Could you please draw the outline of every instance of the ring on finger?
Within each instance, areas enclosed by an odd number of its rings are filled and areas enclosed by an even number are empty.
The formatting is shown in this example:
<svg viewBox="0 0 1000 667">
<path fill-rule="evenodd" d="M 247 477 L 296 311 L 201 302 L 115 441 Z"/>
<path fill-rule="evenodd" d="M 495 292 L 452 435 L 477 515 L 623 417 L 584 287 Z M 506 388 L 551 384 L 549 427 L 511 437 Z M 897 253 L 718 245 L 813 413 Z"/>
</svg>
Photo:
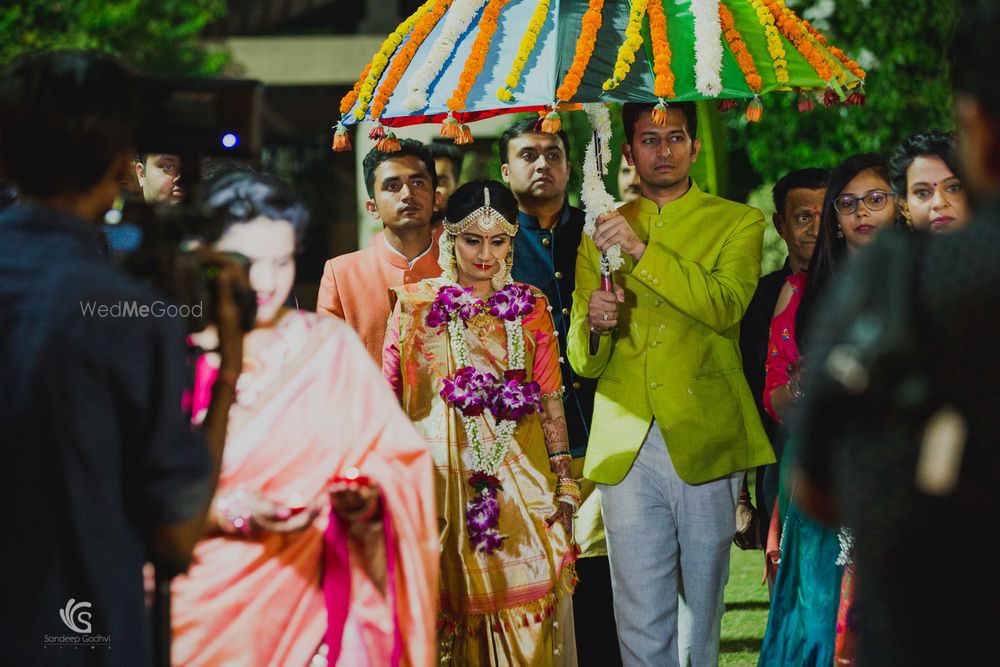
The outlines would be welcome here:
<svg viewBox="0 0 1000 667">
<path fill-rule="evenodd" d="M 602 319 L 605 321 L 610 320 L 609 315 L 607 312 L 603 312 L 602 315 Z"/>
</svg>

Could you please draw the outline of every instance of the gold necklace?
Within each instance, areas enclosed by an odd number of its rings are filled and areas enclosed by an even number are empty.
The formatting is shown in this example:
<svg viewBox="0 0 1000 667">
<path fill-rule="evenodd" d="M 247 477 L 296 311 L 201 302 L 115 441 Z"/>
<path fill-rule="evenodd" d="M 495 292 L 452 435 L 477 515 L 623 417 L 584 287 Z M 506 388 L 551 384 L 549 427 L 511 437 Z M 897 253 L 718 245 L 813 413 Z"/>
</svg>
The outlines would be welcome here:
<svg viewBox="0 0 1000 667">
<path fill-rule="evenodd" d="M 478 337 L 482 337 L 493 325 L 498 318 L 491 313 L 485 303 L 481 303 L 477 306 L 478 312 L 474 315 L 466 320 L 466 325 L 472 328 Z"/>
</svg>

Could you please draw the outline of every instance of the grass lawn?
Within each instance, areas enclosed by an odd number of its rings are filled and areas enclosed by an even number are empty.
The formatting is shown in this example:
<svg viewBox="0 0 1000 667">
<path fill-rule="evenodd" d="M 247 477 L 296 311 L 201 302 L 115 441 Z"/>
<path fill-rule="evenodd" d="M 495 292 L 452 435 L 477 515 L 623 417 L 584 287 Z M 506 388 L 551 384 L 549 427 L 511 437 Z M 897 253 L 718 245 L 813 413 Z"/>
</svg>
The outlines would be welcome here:
<svg viewBox="0 0 1000 667">
<path fill-rule="evenodd" d="M 763 551 L 744 551 L 732 546 L 730 576 L 725 592 L 726 611 L 722 620 L 719 666 L 752 667 L 756 665 L 766 626 L 769 607 L 767 585 L 761 583 L 763 568 Z"/>
</svg>

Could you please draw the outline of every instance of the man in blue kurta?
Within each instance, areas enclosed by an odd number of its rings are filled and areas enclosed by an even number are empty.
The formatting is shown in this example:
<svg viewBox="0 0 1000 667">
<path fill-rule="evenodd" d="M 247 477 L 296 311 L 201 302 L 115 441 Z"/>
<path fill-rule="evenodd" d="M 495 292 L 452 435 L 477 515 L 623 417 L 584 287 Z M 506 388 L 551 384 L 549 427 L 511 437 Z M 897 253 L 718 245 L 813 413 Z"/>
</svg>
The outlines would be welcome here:
<svg viewBox="0 0 1000 667">
<path fill-rule="evenodd" d="M 572 306 L 577 249 L 583 233 L 584 213 L 568 204 L 566 193 L 570 172 L 570 146 L 566 132 L 548 133 L 539 131 L 533 118 L 514 123 L 500 136 L 499 147 L 502 175 L 518 202 L 520 231 L 514 238 L 514 278 L 542 289 L 549 301 L 556 331 L 564 356 Z M 575 622 L 578 653 L 608 667 L 618 664 L 615 626 L 611 610 L 611 584 L 597 497 L 590 497 L 591 484 L 584 491 L 585 497 L 575 525 L 576 538 L 583 551 L 577 565 L 580 582 L 574 594 Z M 563 356 L 560 360 L 565 393 L 563 398 L 574 468 L 579 475 L 588 440 L 596 382 L 577 374 Z"/>
<path fill-rule="evenodd" d="M 572 366 L 583 375 L 599 379 L 584 475 L 598 483 L 610 557 L 616 619 L 623 663 L 630 666 L 717 665 L 724 589 L 728 574 L 739 482 L 744 469 L 775 461 L 741 369 L 738 326 L 756 286 L 764 228 L 763 216 L 758 210 L 701 192 L 689 174 L 698 153 L 695 106 L 689 102 L 670 105 L 663 126 L 652 122 L 652 105 L 625 104 L 622 112 L 626 138 L 622 154 L 639 172 L 641 197 L 598 219 L 594 239 L 584 239 L 579 249 L 568 353 Z M 600 254 L 617 243 L 626 263 L 614 275 L 614 292 L 600 290 Z"/>
</svg>

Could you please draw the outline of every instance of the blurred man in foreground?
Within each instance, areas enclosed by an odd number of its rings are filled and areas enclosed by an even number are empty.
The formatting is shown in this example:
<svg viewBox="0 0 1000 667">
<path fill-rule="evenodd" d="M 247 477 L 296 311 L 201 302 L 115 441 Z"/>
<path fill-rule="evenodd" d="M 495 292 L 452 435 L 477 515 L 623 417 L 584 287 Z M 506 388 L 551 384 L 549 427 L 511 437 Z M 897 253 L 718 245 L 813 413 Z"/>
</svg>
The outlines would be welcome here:
<svg viewBox="0 0 1000 667">
<path fill-rule="evenodd" d="M 201 438 L 181 408 L 186 376 L 183 321 L 171 313 L 162 296 L 121 272 L 103 256 L 99 224 L 114 200 L 135 156 L 134 133 L 139 119 L 134 77 L 118 60 L 88 52 L 60 51 L 20 58 L 0 76 L 0 176 L 17 186 L 21 201 L 0 213 L 0 383 L 5 393 L 0 409 L 1 451 L 9 476 L 0 489 L 7 538 L 0 565 L 10 575 L 0 591 L 4 639 L 0 644 L 0 663 L 15 665 L 152 665 L 150 622 L 144 612 L 142 568 L 147 559 L 168 574 L 186 569 L 218 477 L 228 411 L 242 364 L 242 333 L 232 293 L 241 275 L 221 259 L 218 289 L 221 368 Z"/>
</svg>

